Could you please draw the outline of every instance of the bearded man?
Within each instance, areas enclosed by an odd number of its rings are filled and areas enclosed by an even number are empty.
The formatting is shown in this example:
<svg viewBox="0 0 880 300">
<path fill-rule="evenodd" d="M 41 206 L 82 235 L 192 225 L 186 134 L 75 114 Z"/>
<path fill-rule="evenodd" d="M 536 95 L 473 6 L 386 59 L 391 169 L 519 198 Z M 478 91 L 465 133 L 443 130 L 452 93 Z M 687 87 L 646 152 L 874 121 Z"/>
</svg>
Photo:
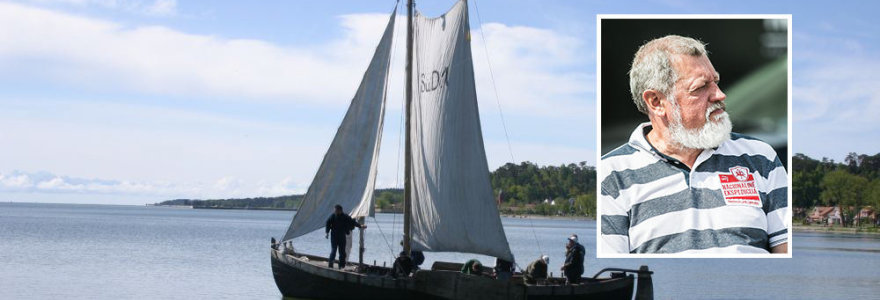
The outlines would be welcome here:
<svg viewBox="0 0 880 300">
<path fill-rule="evenodd" d="M 708 58 L 704 43 L 691 38 L 671 35 L 646 42 L 636 53 L 629 73 L 632 98 L 636 106 L 651 121 L 639 125 L 631 135 L 628 142 L 603 156 L 599 176 L 601 183 L 601 226 L 600 251 L 607 253 L 673 253 L 696 254 L 756 253 L 787 253 L 789 218 L 787 206 L 787 173 L 772 147 L 759 140 L 732 132 L 732 125 L 725 108 L 725 95 L 718 86 L 720 76 Z"/>
</svg>

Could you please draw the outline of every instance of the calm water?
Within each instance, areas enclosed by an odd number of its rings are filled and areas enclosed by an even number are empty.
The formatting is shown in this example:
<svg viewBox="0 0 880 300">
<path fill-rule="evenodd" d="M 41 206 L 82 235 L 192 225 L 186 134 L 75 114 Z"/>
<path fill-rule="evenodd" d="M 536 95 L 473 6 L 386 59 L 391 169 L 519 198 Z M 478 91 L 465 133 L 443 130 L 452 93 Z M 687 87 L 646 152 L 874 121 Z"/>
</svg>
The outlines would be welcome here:
<svg viewBox="0 0 880 300">
<path fill-rule="evenodd" d="M 213 298 L 240 299 L 277 299 L 281 298 L 272 278 L 268 252 L 269 236 L 282 236 L 293 213 L 273 211 L 199 210 L 152 207 L 85 205 L 0 203 L 0 299 L 67 298 L 94 299 L 193 299 Z M 873 298 L 880 292 L 880 236 L 807 233 L 794 235 L 794 259 L 588 259 L 585 273 L 591 275 L 602 268 L 611 266 L 633 268 L 645 263 L 655 271 L 654 287 L 659 299 L 762 298 L 832 299 Z M 513 251 L 520 263 L 526 264 L 543 253 L 550 254 L 553 270 L 562 262 L 565 239 L 571 233 L 578 233 L 589 254 L 595 257 L 595 223 L 590 221 L 505 219 L 504 224 Z M 399 250 L 401 216 L 383 214 L 368 220 L 366 261 L 391 262 L 393 253 Z M 300 250 L 317 254 L 327 253 L 330 247 L 320 231 L 295 240 Z M 434 260 L 464 261 L 478 256 L 486 265 L 493 265 L 492 259 L 475 255 L 427 253 L 428 266 Z"/>
</svg>

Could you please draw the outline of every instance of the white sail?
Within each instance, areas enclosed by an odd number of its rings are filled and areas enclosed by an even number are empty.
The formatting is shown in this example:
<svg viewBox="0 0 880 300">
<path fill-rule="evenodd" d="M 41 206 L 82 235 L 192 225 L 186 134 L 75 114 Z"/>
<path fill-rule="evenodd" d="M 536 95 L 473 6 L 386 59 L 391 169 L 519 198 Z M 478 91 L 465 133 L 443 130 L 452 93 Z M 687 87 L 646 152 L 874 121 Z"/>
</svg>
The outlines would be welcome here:
<svg viewBox="0 0 880 300">
<path fill-rule="evenodd" d="M 323 227 L 327 218 L 332 212 L 335 205 L 339 204 L 353 217 L 374 215 L 373 201 L 377 164 L 383 124 L 385 99 L 394 25 L 396 14 L 395 8 L 367 70 L 344 118 L 323 160 L 321 165 L 283 239 L 290 240 Z"/>
<path fill-rule="evenodd" d="M 488 167 L 482 138 L 474 80 L 466 2 L 460 1 L 443 16 L 436 18 L 427 18 L 418 13 L 414 18 L 414 46 L 413 99 L 411 112 L 412 131 L 410 135 L 412 142 L 411 173 L 412 221 L 411 226 L 412 246 L 414 250 L 478 253 L 514 261 L 501 223 L 490 185 Z"/>
</svg>

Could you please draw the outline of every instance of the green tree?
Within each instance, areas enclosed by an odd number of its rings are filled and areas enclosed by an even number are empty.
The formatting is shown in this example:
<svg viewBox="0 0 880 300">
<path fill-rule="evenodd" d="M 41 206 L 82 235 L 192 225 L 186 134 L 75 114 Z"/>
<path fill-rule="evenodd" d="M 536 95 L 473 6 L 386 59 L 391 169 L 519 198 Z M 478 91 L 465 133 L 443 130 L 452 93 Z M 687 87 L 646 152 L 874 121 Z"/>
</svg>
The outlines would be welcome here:
<svg viewBox="0 0 880 300">
<path fill-rule="evenodd" d="M 844 169 L 827 172 L 822 181 L 820 187 L 822 188 L 821 197 L 823 203 L 832 206 L 839 206 L 843 215 L 845 226 L 861 208 L 865 194 L 865 189 L 867 186 L 867 179 L 856 175 L 851 174 Z"/>
</svg>

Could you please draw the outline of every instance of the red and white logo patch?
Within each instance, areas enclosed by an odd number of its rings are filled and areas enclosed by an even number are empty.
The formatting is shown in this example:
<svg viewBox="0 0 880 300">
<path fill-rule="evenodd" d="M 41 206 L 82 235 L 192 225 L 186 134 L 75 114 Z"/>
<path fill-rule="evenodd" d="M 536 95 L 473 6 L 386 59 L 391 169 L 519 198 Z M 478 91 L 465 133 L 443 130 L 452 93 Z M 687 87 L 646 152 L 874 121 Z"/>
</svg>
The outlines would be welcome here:
<svg viewBox="0 0 880 300">
<path fill-rule="evenodd" d="M 718 174 L 721 184 L 722 194 L 727 205 L 739 205 L 757 207 L 762 207 L 762 203 L 758 192 L 756 188 L 755 181 L 753 176 L 747 167 L 737 166 L 729 169 L 731 173 L 727 174 L 722 173 Z"/>
</svg>

